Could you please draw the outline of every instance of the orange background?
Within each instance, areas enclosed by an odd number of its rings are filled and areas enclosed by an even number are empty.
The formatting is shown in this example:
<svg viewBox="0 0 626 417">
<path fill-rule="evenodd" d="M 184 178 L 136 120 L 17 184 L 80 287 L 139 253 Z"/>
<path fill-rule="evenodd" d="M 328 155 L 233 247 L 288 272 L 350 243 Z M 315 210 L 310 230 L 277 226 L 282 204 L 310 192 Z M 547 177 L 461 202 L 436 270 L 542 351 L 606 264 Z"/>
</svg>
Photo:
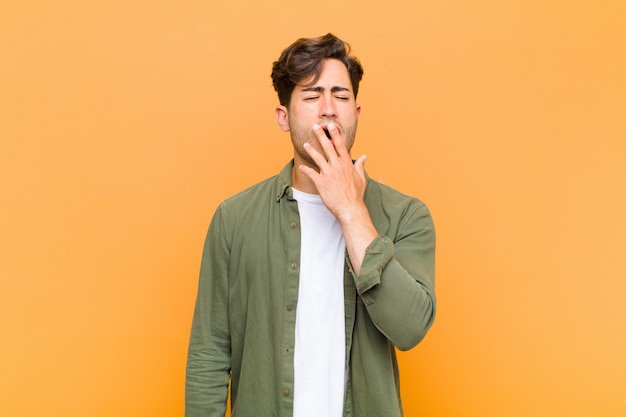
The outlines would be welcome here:
<svg viewBox="0 0 626 417">
<path fill-rule="evenodd" d="M 214 209 L 222 199 L 278 171 L 291 155 L 289 138 L 276 125 L 273 113 L 277 102 L 269 76 L 271 63 L 284 47 L 300 36 L 317 36 L 330 31 L 350 42 L 366 68 L 359 99 L 363 109 L 354 155 L 367 154 L 369 175 L 425 201 L 432 210 L 438 233 L 438 319 L 424 343 L 400 357 L 406 417 L 571 417 L 626 416 L 626 1 L 578 1 L 398 0 L 383 3 L 347 1 L 308 3 L 164 1 L 31 1 L 4 3 L 0 15 L 0 277 L 0 416 L 180 416 L 183 412 L 185 358 L 204 234 Z"/>
</svg>

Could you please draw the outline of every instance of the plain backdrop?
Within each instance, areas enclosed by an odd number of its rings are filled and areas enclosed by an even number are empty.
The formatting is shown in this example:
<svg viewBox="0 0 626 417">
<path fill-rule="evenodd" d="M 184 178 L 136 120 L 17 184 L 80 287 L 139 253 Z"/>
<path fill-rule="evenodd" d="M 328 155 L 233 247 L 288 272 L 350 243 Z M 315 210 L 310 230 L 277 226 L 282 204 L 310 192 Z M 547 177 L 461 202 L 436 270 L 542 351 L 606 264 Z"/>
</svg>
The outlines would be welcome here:
<svg viewBox="0 0 626 417">
<path fill-rule="evenodd" d="M 0 416 L 182 416 L 185 360 L 203 241 L 211 216 L 222 199 L 277 172 L 291 158 L 290 138 L 277 127 L 273 114 L 277 101 L 269 76 L 271 64 L 294 39 L 333 33 L 348 41 L 366 69 L 358 99 L 363 111 L 353 157 L 368 153 L 367 170 L 372 177 L 423 200 L 431 208 L 438 235 L 437 268 L 438 317 L 424 343 L 400 356 L 406 417 L 626 417 L 626 2 L 619 0 L 580 1 L 550 0 L 423 0 L 290 2 L 165 0 L 27 1 L 2 4 L 0 29 Z"/>
</svg>

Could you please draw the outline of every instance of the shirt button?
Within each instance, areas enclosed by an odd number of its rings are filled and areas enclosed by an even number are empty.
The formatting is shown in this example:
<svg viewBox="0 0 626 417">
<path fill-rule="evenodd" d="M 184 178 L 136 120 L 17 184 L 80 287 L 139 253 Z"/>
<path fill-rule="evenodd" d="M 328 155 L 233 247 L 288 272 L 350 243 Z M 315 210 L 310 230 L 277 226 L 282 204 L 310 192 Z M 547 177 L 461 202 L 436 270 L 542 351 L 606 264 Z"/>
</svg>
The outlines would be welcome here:
<svg viewBox="0 0 626 417">
<path fill-rule="evenodd" d="M 298 266 L 297 263 L 291 263 L 290 267 L 291 267 L 292 270 L 296 270 Z"/>
<path fill-rule="evenodd" d="M 289 391 L 288 389 L 284 389 L 286 390 L 282 390 L 284 391 L 282 392 L 284 396 L 288 396 L 289 395 Z"/>
<path fill-rule="evenodd" d="M 297 223 L 295 222 L 291 222 L 290 225 L 291 228 L 294 229 L 297 227 Z"/>
<path fill-rule="evenodd" d="M 293 305 L 289 305 L 288 307 L 287 305 L 287 309 L 288 311 L 292 311 L 294 310 L 294 306 Z"/>
</svg>

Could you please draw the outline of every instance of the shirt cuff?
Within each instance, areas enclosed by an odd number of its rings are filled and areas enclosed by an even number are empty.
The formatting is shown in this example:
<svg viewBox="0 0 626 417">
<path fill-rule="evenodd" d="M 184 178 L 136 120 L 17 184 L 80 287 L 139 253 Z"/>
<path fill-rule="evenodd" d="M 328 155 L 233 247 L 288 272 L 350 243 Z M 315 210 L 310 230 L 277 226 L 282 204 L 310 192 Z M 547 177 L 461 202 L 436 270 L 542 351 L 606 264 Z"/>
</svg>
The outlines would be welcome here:
<svg viewBox="0 0 626 417">
<path fill-rule="evenodd" d="M 374 239 L 366 249 L 364 258 L 361 266 L 360 273 L 358 277 L 354 274 L 352 267 L 350 269 L 354 277 L 357 291 L 366 305 L 370 305 L 374 302 L 372 294 L 367 293 L 372 289 L 380 284 L 383 270 L 392 258 L 394 253 L 394 245 L 390 238 L 380 235 Z"/>
</svg>

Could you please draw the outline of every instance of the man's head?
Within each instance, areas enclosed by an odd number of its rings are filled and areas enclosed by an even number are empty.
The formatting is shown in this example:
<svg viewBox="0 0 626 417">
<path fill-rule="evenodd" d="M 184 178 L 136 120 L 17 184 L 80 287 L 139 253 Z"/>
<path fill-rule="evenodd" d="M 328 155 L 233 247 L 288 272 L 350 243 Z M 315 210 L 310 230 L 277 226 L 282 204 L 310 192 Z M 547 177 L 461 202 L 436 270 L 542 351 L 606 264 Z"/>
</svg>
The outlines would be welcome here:
<svg viewBox="0 0 626 417">
<path fill-rule="evenodd" d="M 350 46 L 330 33 L 316 38 L 301 38 L 285 49 L 278 60 L 273 63 L 272 74 L 273 85 L 278 95 L 280 104 L 289 109 L 292 93 L 296 85 L 304 80 L 312 77 L 311 85 L 316 82 L 321 72 L 323 60 L 332 58 L 339 60 L 346 66 L 352 86 L 353 93 L 356 99 L 360 80 L 363 74 L 363 69 L 357 58 L 349 55 Z"/>
</svg>

